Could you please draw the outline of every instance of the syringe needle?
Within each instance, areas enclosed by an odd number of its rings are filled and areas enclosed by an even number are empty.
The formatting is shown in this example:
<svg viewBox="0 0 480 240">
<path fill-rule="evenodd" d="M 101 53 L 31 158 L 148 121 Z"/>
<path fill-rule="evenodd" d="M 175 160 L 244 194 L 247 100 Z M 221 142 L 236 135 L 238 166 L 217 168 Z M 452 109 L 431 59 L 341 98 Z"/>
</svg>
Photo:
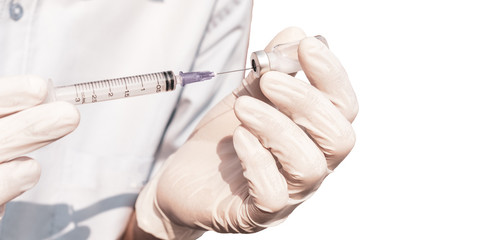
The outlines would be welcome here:
<svg viewBox="0 0 480 240">
<path fill-rule="evenodd" d="M 216 74 L 216 75 L 225 74 L 236 72 L 244 71 L 253 69 L 251 68 L 244 68 L 246 69 L 241 69 L 228 71 L 217 73 Z"/>
</svg>

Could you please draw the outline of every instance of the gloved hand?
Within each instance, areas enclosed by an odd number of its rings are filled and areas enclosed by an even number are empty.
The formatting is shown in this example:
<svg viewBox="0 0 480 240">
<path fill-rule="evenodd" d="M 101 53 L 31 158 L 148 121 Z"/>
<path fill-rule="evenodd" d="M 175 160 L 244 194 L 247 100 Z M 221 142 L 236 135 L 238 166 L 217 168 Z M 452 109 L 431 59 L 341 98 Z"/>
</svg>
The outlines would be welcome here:
<svg viewBox="0 0 480 240">
<path fill-rule="evenodd" d="M 290 28 L 278 34 L 268 46 L 267 51 L 277 44 L 302 40 L 299 45 L 299 61 L 311 85 L 284 73 L 274 72 L 265 73 L 261 79 L 253 79 L 253 73 L 247 77 L 240 88 L 217 105 L 204 117 L 186 143 L 174 154 L 168 158 L 155 178 L 145 187 L 136 203 L 137 225 L 144 231 L 162 239 L 193 239 L 198 237 L 206 230 L 235 233 L 248 233 L 258 231 L 281 222 L 301 203 L 314 193 L 328 174 L 345 158 L 354 145 L 355 137 L 351 124 L 358 111 L 356 97 L 343 68 L 337 59 L 323 43 L 313 38 L 306 38 L 302 30 Z"/>
<path fill-rule="evenodd" d="M 35 185 L 39 178 L 40 174 L 40 168 L 38 163 L 32 159 L 21 155 L 25 154 L 48 144 L 60 138 L 74 130 L 78 124 L 79 120 L 79 116 L 78 112 L 74 106 L 70 104 L 62 102 L 57 102 L 36 106 L 43 101 L 47 94 L 47 85 L 45 81 L 33 76 L 18 76 L 12 77 L 0 78 L 0 213 L 0 220 L 3 215 L 5 204 L 21 194 Z"/>
</svg>

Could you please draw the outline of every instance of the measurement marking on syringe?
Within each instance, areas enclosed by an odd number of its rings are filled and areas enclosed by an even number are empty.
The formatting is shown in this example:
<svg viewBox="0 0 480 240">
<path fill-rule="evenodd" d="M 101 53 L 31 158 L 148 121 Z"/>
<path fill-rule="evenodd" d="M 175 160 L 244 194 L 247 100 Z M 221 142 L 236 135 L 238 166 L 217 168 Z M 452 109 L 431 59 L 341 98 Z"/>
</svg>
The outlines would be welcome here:
<svg viewBox="0 0 480 240">
<path fill-rule="evenodd" d="M 108 96 L 111 97 L 114 95 L 111 89 L 110 81 L 107 80 L 106 83 L 107 81 L 109 90 Z"/>
<path fill-rule="evenodd" d="M 128 87 L 127 83 L 126 78 L 121 78 L 123 79 L 125 84 L 125 90 L 126 88 L 125 93 L 124 97 L 125 95 L 125 97 L 129 97 L 130 93 L 129 89 L 128 91 Z"/>
<path fill-rule="evenodd" d="M 139 79 L 140 79 L 142 89 L 141 87 L 141 91 L 145 91 L 144 82 L 143 76 L 145 75 L 140 75 Z"/>
<path fill-rule="evenodd" d="M 76 102 L 80 102 L 80 100 L 78 92 L 78 84 L 74 84 L 75 89 L 76 93 L 75 103 Z"/>
<path fill-rule="evenodd" d="M 145 76 L 146 85 L 147 84 L 149 86 L 153 85 L 157 79 L 150 74 L 151 75 Z"/>
<path fill-rule="evenodd" d="M 86 99 L 85 98 L 85 93 L 84 84 L 80 84 L 79 87 L 81 88 L 80 93 L 81 91 L 81 103 L 84 104 Z"/>
<path fill-rule="evenodd" d="M 153 74 L 155 75 L 153 76 L 156 76 L 157 83 L 156 90 L 157 94 L 159 92 L 161 92 L 161 86 L 159 81 L 160 77 L 160 76 L 158 72 Z"/>
<path fill-rule="evenodd" d="M 91 84 L 92 86 L 91 85 L 92 89 L 92 103 L 97 102 L 97 96 L 95 92 L 95 86 L 96 82 L 94 82 Z"/>
</svg>

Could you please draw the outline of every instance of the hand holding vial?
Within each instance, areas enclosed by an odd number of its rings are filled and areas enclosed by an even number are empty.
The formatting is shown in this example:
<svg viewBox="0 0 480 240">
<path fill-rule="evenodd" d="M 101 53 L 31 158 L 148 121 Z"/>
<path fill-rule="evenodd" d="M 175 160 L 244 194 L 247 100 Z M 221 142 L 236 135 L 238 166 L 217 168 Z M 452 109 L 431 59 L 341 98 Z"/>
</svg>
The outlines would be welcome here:
<svg viewBox="0 0 480 240">
<path fill-rule="evenodd" d="M 266 53 L 278 44 L 299 41 L 298 52 L 299 62 L 310 83 L 306 83 L 287 74 L 273 71 L 264 73 L 260 78 L 255 78 L 255 73 L 251 72 L 240 87 L 210 111 L 200 122 L 186 143 L 164 163 L 160 171 L 143 190 L 136 204 L 136 225 L 143 231 L 159 238 L 176 239 L 194 239 L 208 229 L 219 232 L 244 233 L 255 232 L 284 221 L 293 210 L 316 191 L 325 177 L 335 169 L 353 148 L 355 137 L 351 124 L 358 111 L 357 99 L 342 65 L 324 43 L 314 38 L 307 38 L 301 29 L 289 28 L 278 34 L 268 46 Z"/>
</svg>

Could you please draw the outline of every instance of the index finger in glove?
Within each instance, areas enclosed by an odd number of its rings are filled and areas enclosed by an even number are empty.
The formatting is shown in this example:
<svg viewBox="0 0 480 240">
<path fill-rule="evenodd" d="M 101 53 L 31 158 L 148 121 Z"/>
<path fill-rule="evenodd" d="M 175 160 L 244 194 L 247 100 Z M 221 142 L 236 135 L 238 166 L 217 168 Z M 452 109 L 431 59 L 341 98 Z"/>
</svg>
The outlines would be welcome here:
<svg viewBox="0 0 480 240">
<path fill-rule="evenodd" d="M 0 117 L 8 115 L 22 110 L 39 104 L 44 100 L 47 94 L 47 86 L 46 81 L 38 77 L 30 75 L 25 76 L 16 76 L 0 78 Z"/>
<path fill-rule="evenodd" d="M 22 155 L 37 149 L 50 143 L 51 142 L 60 138 L 74 130 L 78 124 L 79 120 L 79 116 L 78 112 L 74 106 L 65 102 L 55 102 L 30 108 L 6 117 L 0 118 L 0 163 Z"/>
<path fill-rule="evenodd" d="M 276 72 L 272 71 L 264 74 L 261 79 L 260 85 L 265 96 L 283 113 L 304 129 L 318 145 L 321 149 L 326 157 L 329 168 L 332 170 L 339 165 L 352 149 L 355 142 L 355 135 L 351 124 L 331 101 L 320 91 L 311 85 L 284 73 Z"/>
<path fill-rule="evenodd" d="M 329 99 L 350 122 L 354 120 L 358 112 L 358 104 L 357 99 L 346 72 L 341 63 L 325 44 L 314 38 L 310 37 L 301 41 L 299 45 L 298 52 L 299 61 L 305 74 L 309 80 L 311 84 L 321 91 L 326 94 Z"/>
<path fill-rule="evenodd" d="M 249 97 L 240 97 L 235 104 L 235 114 L 242 123 L 252 134 L 256 136 L 265 148 L 270 150 L 279 162 L 281 166 L 280 170 L 287 182 L 290 198 L 296 202 L 300 202 L 304 200 L 319 187 L 323 179 L 327 176 L 328 172 L 326 160 L 323 154 L 305 132 L 289 118 L 271 106 L 259 100 Z"/>
</svg>

